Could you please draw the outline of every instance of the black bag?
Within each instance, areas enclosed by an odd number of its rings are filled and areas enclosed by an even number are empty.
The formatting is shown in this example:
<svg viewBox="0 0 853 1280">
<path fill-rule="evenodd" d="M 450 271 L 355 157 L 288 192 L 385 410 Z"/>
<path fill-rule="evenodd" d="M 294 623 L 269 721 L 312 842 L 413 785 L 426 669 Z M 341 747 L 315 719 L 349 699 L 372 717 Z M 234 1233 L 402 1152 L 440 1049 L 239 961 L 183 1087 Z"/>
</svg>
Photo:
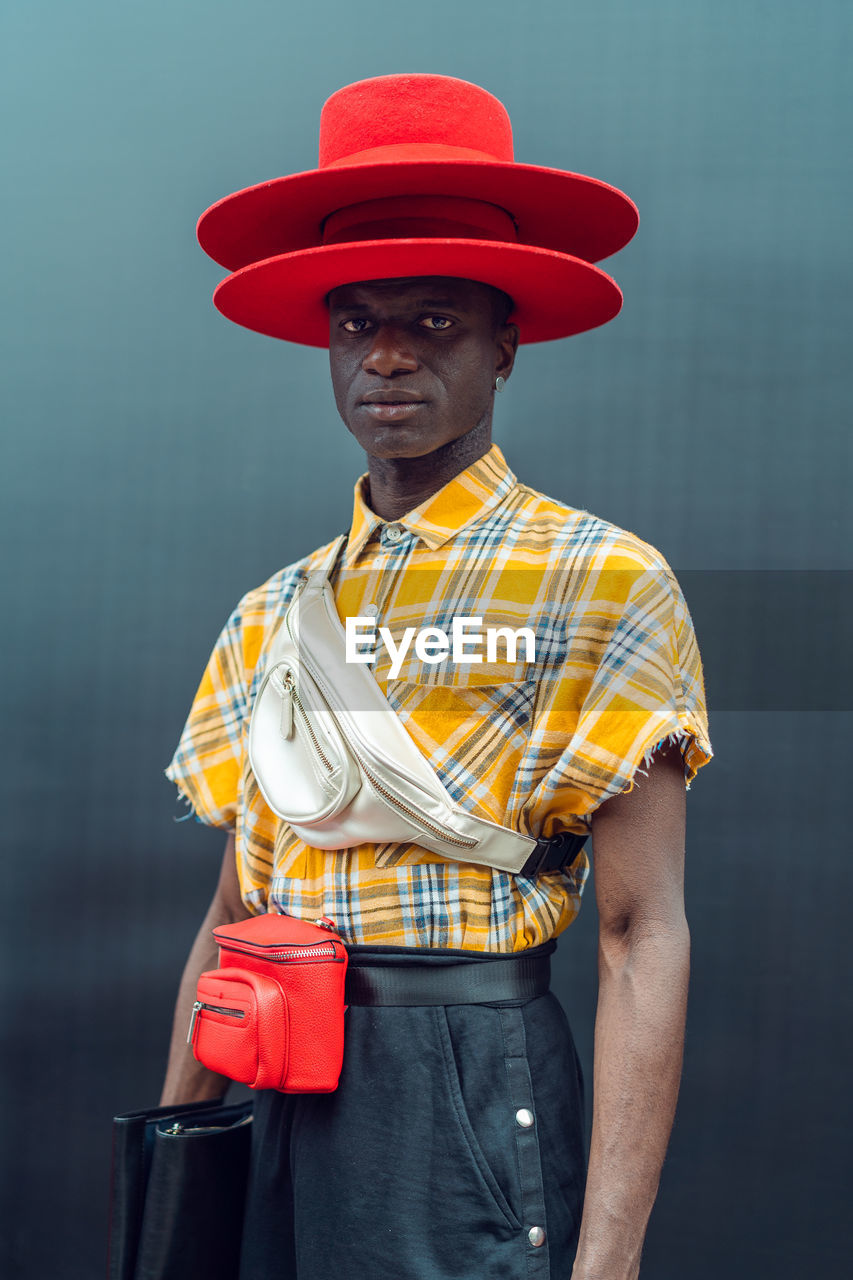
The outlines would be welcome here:
<svg viewBox="0 0 853 1280">
<path fill-rule="evenodd" d="M 252 1101 L 223 1105 L 220 1099 L 137 1111 L 113 1118 L 108 1268 L 109 1280 L 186 1280 L 198 1276 L 208 1280 L 237 1280 L 251 1136 Z"/>
</svg>

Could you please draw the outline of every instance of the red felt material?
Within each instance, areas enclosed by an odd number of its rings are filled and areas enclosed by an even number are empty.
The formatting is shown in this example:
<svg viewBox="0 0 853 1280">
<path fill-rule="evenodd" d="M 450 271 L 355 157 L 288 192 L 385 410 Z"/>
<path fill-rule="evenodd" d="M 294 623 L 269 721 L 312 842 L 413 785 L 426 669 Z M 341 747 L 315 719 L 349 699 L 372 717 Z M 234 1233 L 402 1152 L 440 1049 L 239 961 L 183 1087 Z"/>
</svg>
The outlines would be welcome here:
<svg viewBox="0 0 853 1280">
<path fill-rule="evenodd" d="M 529 280 L 522 294 L 511 291 L 524 322 L 523 342 L 565 336 L 603 323 L 617 313 L 622 296 L 609 278 L 585 277 L 574 263 L 557 270 L 556 255 L 593 264 L 621 249 L 635 233 L 639 219 L 636 207 L 624 193 L 602 181 L 572 172 L 514 163 L 510 120 L 501 102 L 482 88 L 451 77 L 411 74 L 377 77 L 346 86 L 328 99 L 321 112 L 319 168 L 267 181 L 226 196 L 203 213 L 196 228 L 200 244 L 212 258 L 233 273 L 217 290 L 214 299 L 221 312 L 242 325 L 292 341 L 322 346 L 316 312 L 329 288 L 356 280 L 430 274 L 461 276 L 507 288 L 499 279 L 512 279 L 520 289 L 526 272 L 519 267 L 527 255 Z M 492 251 L 485 254 L 470 226 L 433 220 L 433 226 L 385 227 L 381 219 L 371 236 L 375 251 L 345 252 L 346 242 L 335 243 L 341 253 L 318 255 L 326 220 L 358 203 L 405 196 L 461 198 L 493 205 L 516 225 L 512 239 L 521 254 L 500 268 L 493 231 L 488 233 Z M 419 246 L 405 250 L 406 272 L 375 265 L 380 246 L 413 241 Z M 273 311 L 292 311 L 306 306 L 304 330 L 289 318 L 274 321 Z M 541 250 L 550 251 L 552 272 L 542 271 Z M 267 260 L 287 257 L 287 264 L 267 269 Z M 459 251 L 465 244 L 471 249 L 467 270 Z M 569 285 L 579 285 L 579 293 L 557 296 Z M 311 272 L 316 271 L 316 289 L 308 287 Z M 437 246 L 449 246 L 443 258 Z"/>
<path fill-rule="evenodd" d="M 322 108 L 320 123 L 319 168 L 336 163 L 356 152 L 387 146 L 426 143 L 468 148 L 499 160 L 513 161 L 513 143 L 510 117 L 499 100 L 479 86 L 453 77 L 425 74 L 401 74 L 370 78 L 346 86 L 331 95 Z"/>
<path fill-rule="evenodd" d="M 325 220 L 322 230 L 322 243 L 328 244 L 360 240 L 419 237 L 470 238 L 517 243 L 517 232 L 511 216 L 505 211 L 485 201 L 443 196 L 401 196 L 361 202 L 336 211 Z M 380 235 L 374 234 L 371 229 L 377 227 L 385 228 Z M 417 223 L 419 230 L 411 230 L 411 223 Z M 445 231 L 444 226 L 454 230 Z"/>
<path fill-rule="evenodd" d="M 242 269 L 223 280 L 214 292 L 214 303 L 225 317 L 250 329 L 277 338 L 319 347 L 329 346 L 329 318 L 324 296 L 341 282 L 427 275 L 451 276 L 482 281 L 504 290 L 516 301 L 512 320 L 519 325 L 521 343 L 561 338 L 606 323 L 619 312 L 623 296 L 614 281 L 599 268 L 580 259 L 523 245 L 463 240 L 408 239 L 331 245 L 275 257 Z"/>
<path fill-rule="evenodd" d="M 624 194 L 603 182 L 585 176 L 542 167 L 505 163 L 435 159 L 368 164 L 360 163 L 341 169 L 318 170 L 282 177 L 244 189 L 215 203 L 200 217 L 196 233 L 203 248 L 216 262 L 232 271 L 266 257 L 319 245 L 323 221 L 336 210 L 361 201 L 387 196 L 433 194 L 479 198 L 507 210 L 517 222 L 519 241 L 597 262 L 620 250 L 634 236 L 640 218 L 635 206 Z"/>
</svg>

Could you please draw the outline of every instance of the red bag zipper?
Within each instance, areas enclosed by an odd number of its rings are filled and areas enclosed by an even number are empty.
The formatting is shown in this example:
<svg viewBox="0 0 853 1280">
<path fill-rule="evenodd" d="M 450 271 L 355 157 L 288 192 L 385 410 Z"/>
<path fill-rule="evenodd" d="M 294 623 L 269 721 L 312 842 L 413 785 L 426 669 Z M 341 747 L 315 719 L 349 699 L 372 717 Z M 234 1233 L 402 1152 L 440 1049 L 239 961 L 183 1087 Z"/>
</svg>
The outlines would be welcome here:
<svg viewBox="0 0 853 1280">
<path fill-rule="evenodd" d="M 272 949 L 262 945 L 241 943 L 236 940 L 229 940 L 226 935 L 218 935 L 217 940 L 222 950 L 240 952 L 276 962 L 292 960 L 324 960 L 336 958 L 335 943 L 327 942 Z"/>
<path fill-rule="evenodd" d="M 245 1011 L 216 1005 L 197 1000 L 193 1003 L 191 1020 L 187 1036 L 187 1043 L 192 1044 L 194 1032 L 200 1011 L 204 1009 L 231 1017 L 240 1018 L 245 1017 Z"/>
</svg>

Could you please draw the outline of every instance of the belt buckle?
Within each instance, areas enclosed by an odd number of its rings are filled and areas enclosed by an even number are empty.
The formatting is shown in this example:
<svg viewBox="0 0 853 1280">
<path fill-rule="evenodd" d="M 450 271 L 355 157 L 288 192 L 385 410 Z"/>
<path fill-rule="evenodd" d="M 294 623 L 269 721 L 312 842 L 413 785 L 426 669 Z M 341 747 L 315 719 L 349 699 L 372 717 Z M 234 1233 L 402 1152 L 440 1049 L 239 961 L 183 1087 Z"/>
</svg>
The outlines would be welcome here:
<svg viewBox="0 0 853 1280">
<path fill-rule="evenodd" d="M 571 858 L 575 857 L 586 841 L 587 837 L 566 831 L 562 831 L 549 838 L 540 838 L 531 854 L 518 874 L 528 877 L 534 877 L 539 875 L 556 850 L 562 854 L 557 864 L 549 868 L 549 871 L 562 870 Z"/>
<path fill-rule="evenodd" d="M 552 841 L 544 838 L 540 838 L 522 868 L 517 874 L 530 878 L 535 878 L 540 874 L 544 865 L 548 858 L 551 851 Z"/>
</svg>

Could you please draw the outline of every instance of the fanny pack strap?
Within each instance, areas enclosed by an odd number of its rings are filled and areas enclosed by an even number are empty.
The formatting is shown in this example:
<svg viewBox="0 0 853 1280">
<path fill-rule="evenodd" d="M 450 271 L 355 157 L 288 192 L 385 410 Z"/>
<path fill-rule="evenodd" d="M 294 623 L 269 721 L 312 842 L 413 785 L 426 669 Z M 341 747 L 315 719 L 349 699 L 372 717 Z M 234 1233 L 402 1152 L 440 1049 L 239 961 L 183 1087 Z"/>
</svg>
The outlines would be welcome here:
<svg viewBox="0 0 853 1280">
<path fill-rule="evenodd" d="M 421 752 L 364 664 L 345 664 L 343 633 L 334 602 L 333 582 L 349 535 L 344 532 L 332 543 L 320 564 L 306 573 L 306 579 L 322 585 L 307 610 L 310 638 L 302 635 L 306 663 L 319 651 L 322 655 L 322 679 L 331 684 L 331 692 L 343 695 L 334 710 L 345 731 L 355 732 L 362 748 L 367 750 L 381 770 L 388 744 L 381 744 L 372 732 L 375 711 L 380 711 L 398 726 L 395 756 L 397 762 L 408 768 L 420 785 L 484 840 L 505 843 L 517 852 L 516 861 L 528 853 L 516 875 L 534 876 L 562 870 L 574 861 L 588 836 L 566 832 L 538 840 L 463 810 L 454 802 L 437 773 Z M 356 721 L 346 707 L 372 705 L 371 712 Z M 307 592 L 301 592 L 302 600 L 308 606 Z"/>
<path fill-rule="evenodd" d="M 322 576 L 334 583 L 341 558 L 348 539 L 348 532 L 344 532 L 332 543 L 323 559 L 317 567 L 308 571 Z"/>
</svg>

